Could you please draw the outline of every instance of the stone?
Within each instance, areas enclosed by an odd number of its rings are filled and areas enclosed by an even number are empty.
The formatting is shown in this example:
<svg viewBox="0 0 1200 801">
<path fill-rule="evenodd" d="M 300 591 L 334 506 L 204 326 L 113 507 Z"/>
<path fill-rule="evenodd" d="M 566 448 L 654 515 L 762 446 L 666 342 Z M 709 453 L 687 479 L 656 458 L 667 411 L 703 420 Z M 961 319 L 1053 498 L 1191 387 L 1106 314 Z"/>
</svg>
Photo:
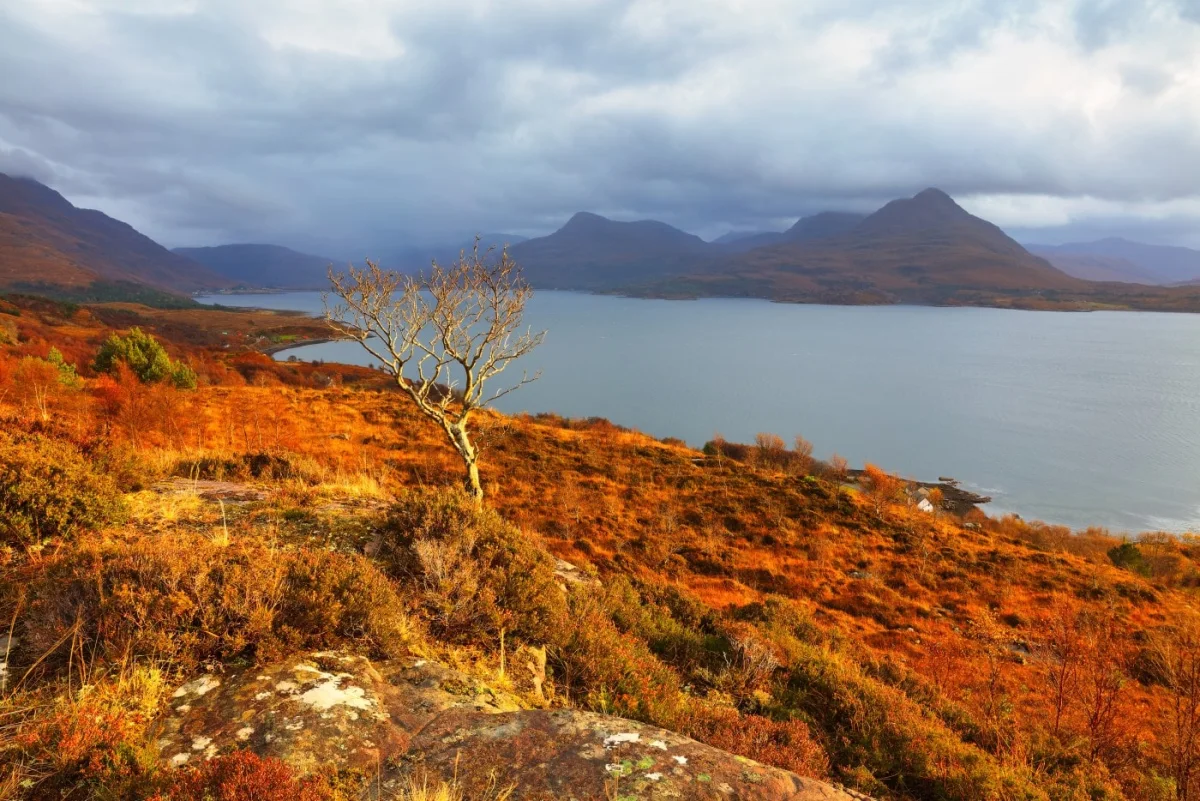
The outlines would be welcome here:
<svg viewBox="0 0 1200 801">
<path fill-rule="evenodd" d="M 390 801 L 401 799 L 410 782 L 456 778 L 466 798 L 488 797 L 487 793 L 511 789 L 511 801 L 559 801 L 619 798 L 746 801 L 852 801 L 863 796 L 710 747 L 673 732 L 629 720 L 571 709 L 529 709 L 519 698 L 445 666 L 415 657 L 376 664 L 349 652 L 320 652 L 293 657 L 268 667 L 197 676 L 175 691 L 168 710 L 151 728 L 163 764 L 178 768 L 242 748 L 284 760 L 300 775 L 331 766 L 370 778 L 364 799 Z"/>
</svg>

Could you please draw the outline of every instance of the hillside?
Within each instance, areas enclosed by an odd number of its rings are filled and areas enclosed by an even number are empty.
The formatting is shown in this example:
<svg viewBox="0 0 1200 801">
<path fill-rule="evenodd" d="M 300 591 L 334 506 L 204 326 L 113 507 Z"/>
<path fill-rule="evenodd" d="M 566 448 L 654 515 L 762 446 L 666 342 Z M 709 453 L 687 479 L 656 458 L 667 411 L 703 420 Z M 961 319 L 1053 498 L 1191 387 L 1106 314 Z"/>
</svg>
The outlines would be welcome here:
<svg viewBox="0 0 1200 801">
<path fill-rule="evenodd" d="M 200 264 L 239 287 L 313 290 L 328 288 L 327 272 L 331 267 L 340 268 L 330 259 L 298 252 L 282 246 L 265 244 L 232 244 L 220 246 L 176 248 L 173 252 Z"/>
<path fill-rule="evenodd" d="M 1060 251 L 1052 246 L 1029 245 L 1030 252 L 1045 259 L 1058 269 L 1074 277 L 1089 281 L 1116 282 L 1150 285 L 1160 285 L 1164 283 L 1161 276 L 1146 270 L 1137 264 L 1124 258 L 1083 253 L 1073 253 Z"/>
<path fill-rule="evenodd" d="M 112 288 L 130 284 L 176 293 L 228 286 L 228 280 L 199 264 L 167 250 L 128 225 L 97 211 L 76 208 L 59 193 L 33 180 L 0 174 L 0 287 L 65 291 L 76 296 L 112 294 Z"/>
<path fill-rule="evenodd" d="M 1115 280 L 1165 285 L 1179 284 L 1200 281 L 1200 251 L 1184 247 L 1156 245 L 1131 241 L 1117 236 L 1094 241 L 1070 243 L 1059 245 L 1029 245 L 1030 250 L 1058 265 L 1065 271 L 1092 280 Z M 1103 277 L 1091 278 L 1091 274 Z"/>
<path fill-rule="evenodd" d="M 778 233 L 761 233 L 736 238 L 726 243 L 731 250 L 740 252 L 785 243 L 807 242 L 831 238 L 848 232 L 864 220 L 866 215 L 849 212 L 821 212 L 817 214 L 801 218 L 786 231 Z"/>
<path fill-rule="evenodd" d="M 1022 521 L 921 510 L 911 487 L 875 468 L 858 476 L 765 434 L 754 447 L 714 441 L 702 453 L 594 419 L 484 415 L 490 438 L 483 465 L 492 510 L 475 513 L 456 492 L 462 468 L 433 425 L 414 414 L 378 372 L 363 368 L 271 361 L 245 342 L 195 340 L 206 312 L 150 311 L 174 359 L 189 362 L 200 380 L 193 391 L 91 373 L 91 355 L 111 330 L 105 310 L 20 300 L 0 305 L 0 472 L 21 479 L 1 483 L 0 615 L 12 621 L 0 777 L 21 798 L 205 799 L 235 781 L 258 781 L 256 799 L 350 800 L 368 785 L 399 801 L 413 801 L 398 788 L 423 764 L 432 780 L 461 786 L 473 800 L 510 788 L 512 799 L 663 797 L 708 799 L 716 782 L 730 785 L 720 797 L 750 799 L 840 798 L 823 780 L 887 801 L 1057 800 L 1158 801 L 1199 790 L 1200 743 L 1176 735 L 1189 719 L 1188 665 L 1200 664 L 1200 549 L 1194 539 L 1151 534 L 1131 539 Z"/>
<path fill-rule="evenodd" d="M 511 247 L 510 252 L 523 268 L 527 279 L 536 287 L 552 289 L 609 289 L 646 278 L 679 272 L 718 251 L 698 237 L 656 221 L 616 222 L 595 214 L 581 212 L 576 214 L 560 229 L 548 236 L 524 241 Z"/>
</svg>

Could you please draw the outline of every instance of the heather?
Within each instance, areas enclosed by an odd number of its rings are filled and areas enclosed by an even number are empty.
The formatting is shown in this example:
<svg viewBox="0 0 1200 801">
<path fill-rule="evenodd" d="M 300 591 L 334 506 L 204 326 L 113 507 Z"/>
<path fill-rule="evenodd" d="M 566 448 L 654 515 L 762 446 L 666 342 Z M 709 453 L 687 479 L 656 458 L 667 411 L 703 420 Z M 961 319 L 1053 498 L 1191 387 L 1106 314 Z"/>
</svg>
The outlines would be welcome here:
<svg viewBox="0 0 1200 801">
<path fill-rule="evenodd" d="M 7 433 L 0 441 L 6 523 L 0 580 L 0 614 L 13 638 L 0 706 L 0 798 L 220 798 L 274 787 L 278 797 L 349 798 L 369 775 L 295 776 L 284 766 L 240 752 L 181 772 L 164 769 L 151 756 L 150 726 L 174 688 L 202 669 L 264 664 L 307 649 L 343 648 L 380 660 L 406 655 L 448 663 L 538 708 L 579 708 L 632 717 L 780 767 L 844 784 L 881 799 L 1156 799 L 1197 797 L 1200 642 L 1194 617 L 1200 542 L 1156 533 L 1127 538 L 1024 521 L 919 510 L 904 482 L 875 466 L 853 479 L 839 461 L 816 459 L 803 439 L 765 434 L 754 444 L 714 443 L 703 453 L 601 421 L 481 413 L 483 506 L 460 490 L 462 465 L 436 425 L 405 406 L 380 374 L 362 368 L 275 362 L 248 346 L 213 344 L 198 312 L 144 314 L 141 333 L 195 373 L 195 387 L 142 379 L 132 370 L 96 371 L 96 355 L 110 338 L 130 335 L 111 309 L 17 302 L 16 337 L 0 347 L 0 410 Z"/>
</svg>

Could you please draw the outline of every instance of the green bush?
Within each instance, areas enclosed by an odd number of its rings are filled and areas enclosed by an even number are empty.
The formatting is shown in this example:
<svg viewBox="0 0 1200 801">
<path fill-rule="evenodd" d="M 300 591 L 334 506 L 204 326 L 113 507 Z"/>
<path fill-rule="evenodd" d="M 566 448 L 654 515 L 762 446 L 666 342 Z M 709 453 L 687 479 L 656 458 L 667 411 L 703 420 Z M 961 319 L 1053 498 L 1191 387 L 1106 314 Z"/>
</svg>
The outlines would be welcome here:
<svg viewBox="0 0 1200 801">
<path fill-rule="evenodd" d="M 0 435 L 0 542 L 13 546 L 27 547 L 52 537 L 71 538 L 81 530 L 94 529 L 121 520 L 124 511 L 121 497 L 114 483 L 108 476 L 98 473 L 79 451 L 67 443 L 39 436 L 15 437 Z"/>
<path fill-rule="evenodd" d="M 478 510 L 462 490 L 425 490 L 406 493 L 393 505 L 380 533 L 380 547 L 376 554 L 387 573 L 412 588 L 434 632 L 458 642 L 495 643 L 501 630 L 538 645 L 560 637 L 566 618 L 566 597 L 554 578 L 554 559 L 531 543 L 526 535 L 502 519 L 494 510 Z"/>
<path fill-rule="evenodd" d="M 48 655 L 43 664 L 50 669 L 65 665 L 70 650 L 62 645 L 77 627 L 78 646 L 91 656 L 116 660 L 137 657 L 166 661 L 188 671 L 207 661 L 240 658 L 269 662 L 295 651 L 355 644 L 372 656 L 387 657 L 405 654 L 414 641 L 414 629 L 392 584 L 364 557 L 320 550 L 275 551 L 259 544 L 218 545 L 201 536 L 146 538 L 130 543 L 84 543 L 61 552 L 37 567 L 36 575 L 28 577 L 28 611 L 21 617 L 27 653 Z"/>
<path fill-rule="evenodd" d="M 114 373 L 118 364 L 123 363 L 144 383 L 156 383 L 169 379 L 177 388 L 191 389 L 196 387 L 196 374 L 183 362 L 172 362 L 162 345 L 152 336 L 135 327 L 125 335 L 112 334 L 103 343 L 94 362 L 94 369 L 99 372 Z"/>
<path fill-rule="evenodd" d="M 65 386 L 72 387 L 77 387 L 79 382 L 75 366 L 66 362 L 61 352 L 56 348 L 52 347 L 49 352 L 47 357 L 47 361 L 54 365 L 58 371 L 59 375 L 59 382 Z"/>
<path fill-rule="evenodd" d="M 1108 550 L 1107 555 L 1114 566 L 1147 577 L 1150 573 L 1149 566 L 1137 545 L 1131 542 L 1125 542 Z"/>
</svg>

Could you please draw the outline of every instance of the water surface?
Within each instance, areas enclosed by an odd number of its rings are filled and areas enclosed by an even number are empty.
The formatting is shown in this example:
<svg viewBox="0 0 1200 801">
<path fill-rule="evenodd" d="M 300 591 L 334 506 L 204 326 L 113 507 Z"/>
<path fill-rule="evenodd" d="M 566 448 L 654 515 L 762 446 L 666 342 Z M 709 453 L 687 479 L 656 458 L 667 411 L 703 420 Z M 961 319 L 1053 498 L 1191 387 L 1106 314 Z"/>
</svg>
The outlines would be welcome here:
<svg viewBox="0 0 1200 801">
<path fill-rule="evenodd" d="M 988 512 L 1006 511 L 1071 526 L 1104 525 L 1120 530 L 1194 530 L 1200 528 L 1200 315 L 1107 312 L 1055 313 L 966 308 L 810 306 L 726 299 L 680 302 L 540 291 L 526 310 L 529 323 L 550 332 L 544 345 L 527 358 L 529 370 L 542 369 L 542 379 L 500 400 L 501 411 L 552 411 L 572 417 L 601 416 L 661 437 L 674 435 L 698 446 L 718 432 L 731 441 L 751 441 L 759 431 L 810 438 L 821 457 L 837 452 L 857 465 L 869 460 L 906 476 L 929 479 L 945 474 L 996 498 Z M 319 293 L 201 297 L 201 301 L 320 312 Z M 289 350 L 276 356 L 366 364 L 372 360 L 355 343 L 326 343 Z"/>
</svg>

